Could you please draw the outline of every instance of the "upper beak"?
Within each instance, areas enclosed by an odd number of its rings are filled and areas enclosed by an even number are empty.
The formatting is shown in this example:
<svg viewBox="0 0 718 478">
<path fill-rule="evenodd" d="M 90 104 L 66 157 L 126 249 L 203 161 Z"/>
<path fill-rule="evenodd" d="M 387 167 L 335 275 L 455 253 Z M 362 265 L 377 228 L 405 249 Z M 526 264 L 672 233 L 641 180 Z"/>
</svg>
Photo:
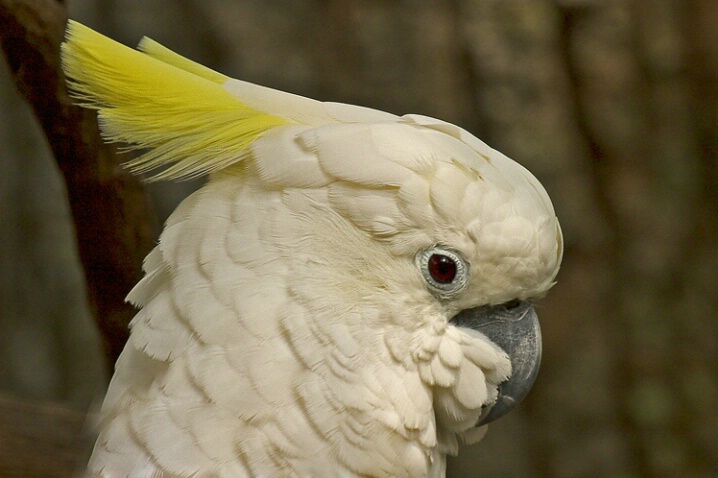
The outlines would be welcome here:
<svg viewBox="0 0 718 478">
<path fill-rule="evenodd" d="M 541 333 L 538 318 L 532 305 L 525 301 L 516 301 L 502 305 L 481 307 L 464 310 L 452 319 L 452 323 L 458 326 L 471 328 L 482 333 L 508 354 L 512 365 L 512 373 L 509 379 L 500 385 L 497 400 L 483 411 L 477 426 L 484 425 L 506 414 L 525 398 L 534 383 L 540 366 L 542 351 Z"/>
</svg>

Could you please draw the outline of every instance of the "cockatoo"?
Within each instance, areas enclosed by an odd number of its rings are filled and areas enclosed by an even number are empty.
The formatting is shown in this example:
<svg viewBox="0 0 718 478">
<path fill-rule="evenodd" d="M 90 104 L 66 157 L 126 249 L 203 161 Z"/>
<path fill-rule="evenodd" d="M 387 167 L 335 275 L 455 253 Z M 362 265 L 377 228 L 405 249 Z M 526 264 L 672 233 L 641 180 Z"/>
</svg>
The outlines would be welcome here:
<svg viewBox="0 0 718 478">
<path fill-rule="evenodd" d="M 536 375 L 541 353 L 540 331 L 532 303 L 552 286 L 562 257 L 562 235 L 552 204 L 542 185 L 527 170 L 457 126 L 418 114 L 401 116 L 352 105 L 321 102 L 232 79 L 182 57 L 146 37 L 134 51 L 74 22 L 70 22 L 61 57 L 70 87 L 81 105 L 96 109 L 104 137 L 142 150 L 128 167 L 153 179 L 181 179 L 208 176 L 206 184 L 180 204 L 166 223 L 158 244 L 144 260 L 144 276 L 127 298 L 141 309 L 131 323 L 131 336 L 118 361 L 100 414 L 99 436 L 88 466 L 89 477 L 444 477 L 446 456 L 457 452 L 459 438 L 471 442 L 482 437 L 486 423 L 503 414 L 526 395 Z"/>
</svg>

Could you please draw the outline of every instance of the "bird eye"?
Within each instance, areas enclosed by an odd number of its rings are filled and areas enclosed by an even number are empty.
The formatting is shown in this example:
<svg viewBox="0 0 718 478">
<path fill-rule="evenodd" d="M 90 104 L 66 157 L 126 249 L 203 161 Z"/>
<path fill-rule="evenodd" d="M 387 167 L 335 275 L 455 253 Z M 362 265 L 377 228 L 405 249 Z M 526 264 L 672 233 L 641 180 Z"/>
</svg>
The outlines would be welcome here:
<svg viewBox="0 0 718 478">
<path fill-rule="evenodd" d="M 421 270 L 423 276 L 431 292 L 435 295 L 443 299 L 448 299 L 453 297 L 462 291 L 468 282 L 468 265 L 458 253 L 440 246 L 435 246 L 421 252 L 417 256 L 417 262 Z"/>
<path fill-rule="evenodd" d="M 453 258 L 444 254 L 434 253 L 428 258 L 427 269 L 432 278 L 437 282 L 441 284 L 449 284 L 455 279 L 457 271 L 457 264 Z"/>
</svg>

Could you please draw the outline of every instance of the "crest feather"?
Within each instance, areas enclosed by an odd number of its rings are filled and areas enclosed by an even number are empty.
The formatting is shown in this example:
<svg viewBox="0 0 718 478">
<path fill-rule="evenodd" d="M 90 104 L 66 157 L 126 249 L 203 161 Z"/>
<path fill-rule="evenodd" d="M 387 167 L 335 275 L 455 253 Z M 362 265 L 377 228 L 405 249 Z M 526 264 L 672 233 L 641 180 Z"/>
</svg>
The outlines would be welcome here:
<svg viewBox="0 0 718 478">
<path fill-rule="evenodd" d="M 143 37 L 137 47 L 137 49 L 154 58 L 167 64 L 171 65 L 220 84 L 222 84 L 230 78 L 205 66 L 195 62 L 178 54 L 161 44 L 147 37 Z"/>
<path fill-rule="evenodd" d="M 131 149 L 150 149 L 127 164 L 135 174 L 158 170 L 149 179 L 186 179 L 207 174 L 243 160 L 248 154 L 251 143 L 273 128 L 295 122 L 286 118 L 264 112 L 249 106 L 222 86 L 227 77 L 182 57 L 147 38 L 139 45 L 143 52 L 122 45 L 74 21 L 69 21 L 66 42 L 62 46 L 62 62 L 73 96 L 80 100 L 82 106 L 96 109 L 103 134 L 108 141 L 129 143 Z"/>
</svg>

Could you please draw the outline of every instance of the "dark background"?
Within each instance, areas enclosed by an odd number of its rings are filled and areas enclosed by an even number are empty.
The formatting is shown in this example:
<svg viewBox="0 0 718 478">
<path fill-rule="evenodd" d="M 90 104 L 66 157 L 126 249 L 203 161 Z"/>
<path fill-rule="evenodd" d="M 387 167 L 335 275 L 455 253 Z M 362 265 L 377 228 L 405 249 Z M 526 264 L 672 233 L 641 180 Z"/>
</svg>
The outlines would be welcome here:
<svg viewBox="0 0 718 478">
<path fill-rule="evenodd" d="M 190 58 L 238 78 L 319 99 L 359 104 L 397 113 L 421 113 L 458 124 L 531 169 L 550 193 L 564 230 L 566 251 L 556 287 L 538 307 L 544 332 L 544 362 L 536 386 L 521 408 L 493 425 L 482 443 L 464 448 L 450 466 L 449 476 L 548 477 L 718 477 L 718 34 L 718 9 L 712 0 L 322 0 L 196 0 L 154 1 L 87 0 L 70 3 L 71 17 L 131 46 L 146 34 Z M 4 62 L 0 66 L 0 393 L 28 400 L 56 400 L 84 410 L 101 396 L 106 381 L 98 337 L 89 311 L 63 184 L 35 118 L 13 87 Z M 162 219 L 196 184 L 154 186 L 151 195 Z"/>
</svg>

